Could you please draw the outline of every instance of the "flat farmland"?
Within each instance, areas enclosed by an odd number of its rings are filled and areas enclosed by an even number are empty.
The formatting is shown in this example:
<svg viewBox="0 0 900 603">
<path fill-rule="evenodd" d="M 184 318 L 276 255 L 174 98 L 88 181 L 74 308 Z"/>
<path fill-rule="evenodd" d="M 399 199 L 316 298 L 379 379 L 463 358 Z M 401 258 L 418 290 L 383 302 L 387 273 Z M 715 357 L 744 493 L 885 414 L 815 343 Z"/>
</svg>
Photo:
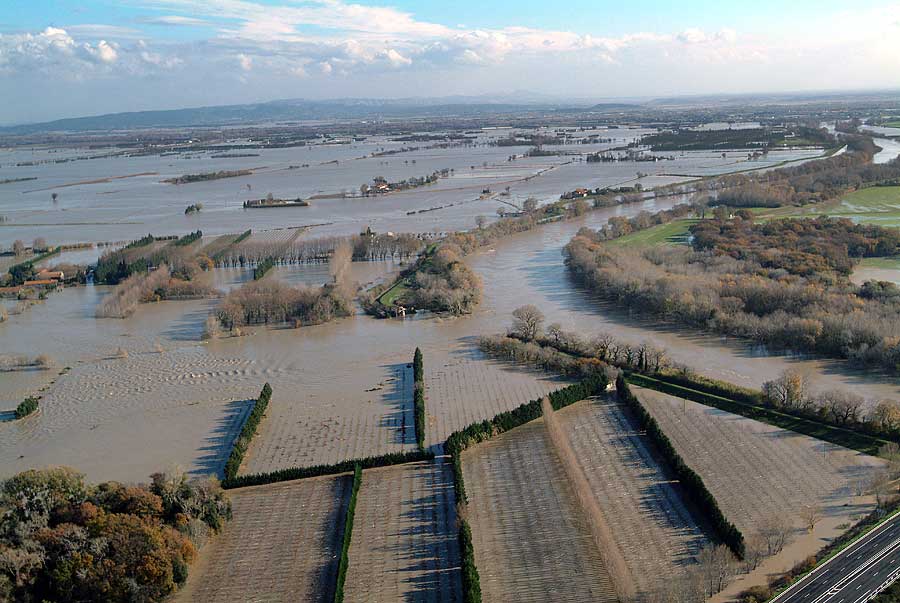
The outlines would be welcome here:
<svg viewBox="0 0 900 603">
<path fill-rule="evenodd" d="M 352 479 L 350 475 L 340 475 L 230 491 L 234 515 L 221 534 L 213 538 L 202 551 L 185 587 L 177 596 L 176 603 L 229 603 L 240 601 L 263 603 L 332 601 L 343 534 L 343 525 Z"/>
<path fill-rule="evenodd" d="M 587 601 L 612 602 L 617 600 L 612 581 L 593 540 L 589 528 L 577 507 L 576 497 L 554 452 L 542 420 L 537 420 L 463 452 L 462 462 L 469 501 L 467 507 L 484 601 L 536 602 Z"/>
<path fill-rule="evenodd" d="M 347 601 L 363 602 L 416 601 L 445 603 L 462 601 L 455 505 L 451 470 L 440 458 L 433 462 L 423 462 L 365 471 L 357 504 L 345 592 Z"/>
<path fill-rule="evenodd" d="M 541 397 L 554 390 L 564 387 L 567 383 L 543 372 L 529 370 L 507 363 L 486 358 L 477 350 L 457 347 L 449 352 L 433 349 L 424 350 L 426 409 L 427 418 L 426 445 L 443 443 L 452 432 L 519 406 L 524 403 Z"/>
<path fill-rule="evenodd" d="M 664 589 L 667 583 L 684 575 L 700 548 L 709 542 L 706 534 L 685 505 L 680 486 L 668 478 L 651 449 L 652 444 L 645 435 L 639 433 L 624 412 L 624 408 L 609 399 L 579 402 L 556 413 L 606 522 L 632 578 L 639 598 Z"/>
<path fill-rule="evenodd" d="M 340 461 L 414 449 L 415 433 L 412 407 L 413 385 L 412 369 L 402 362 L 385 365 L 375 363 L 353 366 L 353 374 L 342 372 L 336 375 L 320 376 L 328 397 L 319 396 L 319 379 L 305 388 L 275 388 L 266 416 L 249 450 L 249 458 L 244 463 L 242 473 L 258 473 L 293 467 L 335 463 Z M 338 382 L 342 387 L 333 387 Z"/>
<path fill-rule="evenodd" d="M 804 507 L 819 506 L 825 518 L 846 522 L 864 506 L 853 496 L 857 484 L 867 482 L 883 464 L 881 460 L 847 449 L 746 418 L 646 389 L 633 387 L 635 393 L 657 420 L 681 456 L 702 478 L 718 501 L 725 515 L 748 537 L 759 532 L 762 526 L 774 518 L 785 517 L 796 529 L 803 526 L 802 514 Z"/>
</svg>

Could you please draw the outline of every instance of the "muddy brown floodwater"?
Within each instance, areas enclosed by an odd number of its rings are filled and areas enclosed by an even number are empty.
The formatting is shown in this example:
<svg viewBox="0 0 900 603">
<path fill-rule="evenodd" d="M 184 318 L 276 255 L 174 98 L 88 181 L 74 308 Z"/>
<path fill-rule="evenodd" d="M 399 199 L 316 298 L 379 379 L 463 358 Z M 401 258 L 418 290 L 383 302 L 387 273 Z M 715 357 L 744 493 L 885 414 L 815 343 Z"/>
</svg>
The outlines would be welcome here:
<svg viewBox="0 0 900 603">
<path fill-rule="evenodd" d="M 402 375 L 417 345 L 425 354 L 426 378 L 434 382 L 450 367 L 482 362 L 473 338 L 506 329 L 513 309 L 528 302 L 542 309 L 549 321 L 586 335 L 603 331 L 634 343 L 645 341 L 667 348 L 672 358 L 710 376 L 755 388 L 790 367 L 809 373 L 814 387 L 850 389 L 870 400 L 900 397 L 896 379 L 851 370 L 845 362 L 770 354 L 739 341 L 695 333 L 628 316 L 628 312 L 606 308 L 571 282 L 563 263 L 562 248 L 582 226 L 598 227 L 611 216 L 659 210 L 681 200 L 670 198 L 595 211 L 577 220 L 553 224 L 503 240 L 465 260 L 485 279 L 484 301 L 473 315 L 457 318 L 416 317 L 408 320 L 377 320 L 361 315 L 324 325 L 299 329 L 257 329 L 251 336 L 199 343 L 203 320 L 214 302 L 169 302 L 141 307 L 132 318 L 96 320 L 93 312 L 105 289 L 88 287 L 68 289 L 0 326 L 3 348 L 30 355 L 47 353 L 72 370 L 55 378 L 56 372 L 0 374 L 3 409 L 13 407 L 24 395 L 57 379 L 44 394 L 40 414 L 19 422 L 0 424 L 0 477 L 37 465 L 68 464 L 81 468 L 92 479 L 138 480 L 161 468 L 178 465 L 194 474 L 218 473 L 241 418 L 265 381 L 275 389 L 267 418 L 251 450 L 247 465 L 256 471 L 299 463 L 325 462 L 414 447 L 410 396 Z M 448 400 L 443 392 L 432 424 L 438 439 L 455 429 L 510 408 L 548 391 L 547 379 L 492 363 L 479 378 L 500 392 L 508 382 L 522 393 L 476 403 L 469 399 Z M 290 280 L 316 282 L 299 274 L 306 271 L 324 274 L 323 266 L 297 266 Z M 119 347 L 129 352 L 128 358 L 114 358 Z M 378 276 L 369 272 L 357 280 L 366 281 Z M 236 275 L 222 275 L 225 282 L 235 282 Z M 365 263 L 354 270 L 373 268 Z"/>
</svg>

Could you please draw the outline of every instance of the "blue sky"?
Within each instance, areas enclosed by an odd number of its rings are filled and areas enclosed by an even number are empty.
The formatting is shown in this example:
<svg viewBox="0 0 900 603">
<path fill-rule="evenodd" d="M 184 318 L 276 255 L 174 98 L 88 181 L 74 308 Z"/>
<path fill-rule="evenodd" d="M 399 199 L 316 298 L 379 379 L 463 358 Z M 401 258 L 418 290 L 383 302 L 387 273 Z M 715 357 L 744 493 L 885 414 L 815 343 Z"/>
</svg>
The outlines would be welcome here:
<svg viewBox="0 0 900 603">
<path fill-rule="evenodd" d="M 686 94 L 882 88 L 900 88 L 900 1 L 863 0 L 852 3 L 827 0 L 716 2 L 569 0 L 563 4 L 536 0 L 387 1 L 338 0 L 2 0 L 0 10 L 0 122 L 9 123 L 106 112 L 262 101 L 275 98 L 391 97 L 500 94 L 523 90 L 559 96 L 601 99 Z"/>
</svg>

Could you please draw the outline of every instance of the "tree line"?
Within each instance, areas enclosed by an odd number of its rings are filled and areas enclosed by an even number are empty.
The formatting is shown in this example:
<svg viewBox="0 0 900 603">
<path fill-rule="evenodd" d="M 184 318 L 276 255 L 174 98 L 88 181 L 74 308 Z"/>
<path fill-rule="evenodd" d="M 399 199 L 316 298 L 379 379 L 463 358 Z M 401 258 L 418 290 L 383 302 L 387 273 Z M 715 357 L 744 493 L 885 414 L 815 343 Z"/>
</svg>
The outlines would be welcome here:
<svg viewBox="0 0 900 603">
<path fill-rule="evenodd" d="M 900 366 L 900 290 L 891 283 L 868 284 L 858 288 L 836 271 L 799 275 L 780 267 L 766 268 L 752 258 L 740 259 L 716 251 L 675 248 L 630 249 L 604 246 L 581 233 L 565 247 L 566 265 L 577 281 L 604 299 L 637 312 L 705 330 L 744 338 L 776 348 L 810 352 L 894 371 Z M 784 260 L 793 270 L 808 272 L 807 267 Z M 777 249 L 769 262 L 779 263 Z M 828 266 L 828 260 L 819 259 L 820 266 Z M 835 266 L 841 266 L 838 255 Z"/>
<path fill-rule="evenodd" d="M 423 357 L 421 350 L 417 347 L 414 354 L 413 364 L 414 382 L 414 417 L 417 445 L 420 451 L 425 449 L 425 431 L 426 425 L 425 402 L 425 397 L 424 393 L 425 389 Z"/>
<path fill-rule="evenodd" d="M 334 603 L 342 603 L 344 600 L 344 589 L 347 571 L 349 566 L 349 552 L 351 541 L 359 490 L 361 486 L 362 478 L 362 468 L 359 464 L 355 464 L 353 472 L 353 478 L 350 496 L 345 517 L 341 551 L 339 559 L 338 569 L 336 577 L 336 586 L 335 590 Z"/>
</svg>

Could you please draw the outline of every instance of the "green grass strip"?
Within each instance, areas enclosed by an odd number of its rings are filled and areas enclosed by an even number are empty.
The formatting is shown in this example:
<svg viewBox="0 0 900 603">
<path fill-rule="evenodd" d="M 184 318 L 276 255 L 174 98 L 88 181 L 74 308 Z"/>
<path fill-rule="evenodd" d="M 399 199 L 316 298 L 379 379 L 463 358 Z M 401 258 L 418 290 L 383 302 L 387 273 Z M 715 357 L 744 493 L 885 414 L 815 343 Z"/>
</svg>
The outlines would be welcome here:
<svg viewBox="0 0 900 603">
<path fill-rule="evenodd" d="M 267 382 L 263 387 L 259 397 L 243 426 L 240 434 L 234 444 L 224 469 L 225 481 L 232 480 L 236 478 L 245 454 L 255 434 L 268 405 L 272 394 L 271 387 Z"/>
<path fill-rule="evenodd" d="M 634 372 L 629 372 L 626 380 L 635 385 L 644 387 L 713 407 L 798 433 L 809 436 L 877 457 L 879 449 L 889 441 L 848 429 L 789 414 L 770 408 L 750 404 L 668 382 L 663 380 Z"/>
<path fill-rule="evenodd" d="M 264 473 L 248 474 L 224 479 L 220 485 L 225 489 L 229 489 L 267 484 L 350 472 L 354 470 L 357 465 L 365 469 L 395 465 L 434 459 L 434 453 L 430 451 L 417 451 L 390 453 L 380 456 L 349 460 L 333 464 L 288 468 Z"/>
<path fill-rule="evenodd" d="M 351 543 L 354 520 L 359 490 L 361 485 L 362 477 L 362 467 L 357 463 L 354 468 L 354 475 L 349 504 L 348 504 L 345 522 L 342 547 L 337 574 L 337 581 L 334 599 L 335 603 L 342 603 L 344 600 L 344 588 L 347 572 L 349 565 L 349 550 Z"/>
</svg>

